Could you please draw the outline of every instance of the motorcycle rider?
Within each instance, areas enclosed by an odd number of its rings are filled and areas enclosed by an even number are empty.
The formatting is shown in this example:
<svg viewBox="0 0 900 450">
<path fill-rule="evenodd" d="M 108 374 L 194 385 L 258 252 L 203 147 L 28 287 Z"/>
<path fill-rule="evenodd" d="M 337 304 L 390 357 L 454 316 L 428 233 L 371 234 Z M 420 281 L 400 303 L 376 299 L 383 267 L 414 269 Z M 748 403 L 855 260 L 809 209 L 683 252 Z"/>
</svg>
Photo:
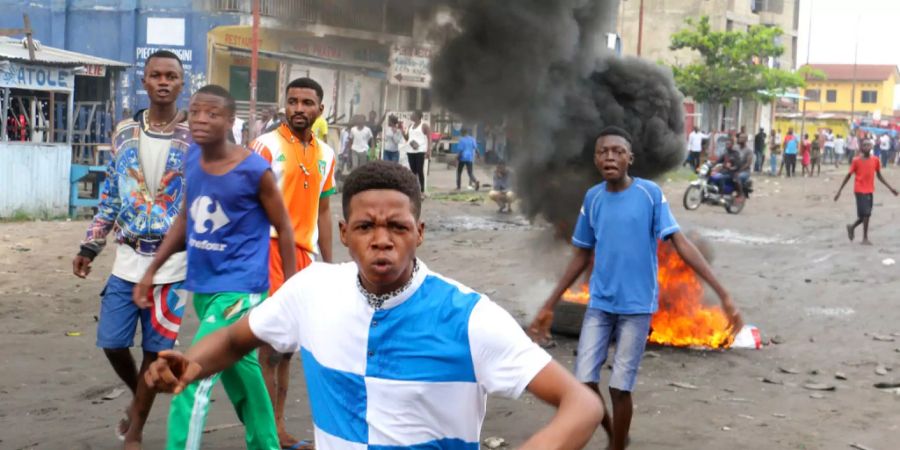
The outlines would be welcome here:
<svg viewBox="0 0 900 450">
<path fill-rule="evenodd" d="M 754 165 L 755 154 L 754 153 L 754 149 L 748 145 L 748 137 L 747 133 L 741 133 L 738 137 L 738 150 L 741 155 L 741 164 L 735 181 L 738 186 L 739 201 L 743 201 L 751 175 L 751 171 Z"/>
<path fill-rule="evenodd" d="M 744 196 L 743 188 L 739 178 L 740 169 L 743 167 L 743 158 L 741 152 L 735 145 L 735 136 L 731 133 L 727 139 L 725 154 L 724 152 L 717 162 L 721 167 L 721 173 L 725 176 L 729 177 L 733 182 L 738 195 L 736 200 L 741 202 Z"/>
</svg>

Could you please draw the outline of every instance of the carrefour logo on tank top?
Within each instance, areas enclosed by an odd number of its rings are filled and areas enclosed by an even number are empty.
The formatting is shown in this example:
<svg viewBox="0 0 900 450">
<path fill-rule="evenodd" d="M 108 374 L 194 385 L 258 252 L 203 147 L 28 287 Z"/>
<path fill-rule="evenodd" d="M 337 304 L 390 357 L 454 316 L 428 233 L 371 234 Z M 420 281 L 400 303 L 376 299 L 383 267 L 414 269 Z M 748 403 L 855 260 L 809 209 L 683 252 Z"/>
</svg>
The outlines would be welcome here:
<svg viewBox="0 0 900 450">
<path fill-rule="evenodd" d="M 220 203 L 207 196 L 199 196 L 193 202 L 190 208 L 190 212 L 193 223 L 193 230 L 196 235 L 213 234 L 218 230 L 227 225 L 230 221 Z M 222 252 L 226 250 L 227 244 L 217 242 L 216 236 L 210 236 L 209 239 L 200 240 L 190 237 L 189 242 L 190 246 L 201 250 Z"/>
</svg>

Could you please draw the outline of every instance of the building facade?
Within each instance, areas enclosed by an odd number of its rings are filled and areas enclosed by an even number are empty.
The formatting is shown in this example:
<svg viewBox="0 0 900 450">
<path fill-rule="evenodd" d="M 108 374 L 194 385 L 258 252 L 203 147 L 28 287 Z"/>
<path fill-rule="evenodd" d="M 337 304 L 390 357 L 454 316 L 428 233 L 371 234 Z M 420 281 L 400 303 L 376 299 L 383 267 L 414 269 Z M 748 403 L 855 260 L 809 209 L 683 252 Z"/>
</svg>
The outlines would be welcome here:
<svg viewBox="0 0 900 450">
<path fill-rule="evenodd" d="M 868 117 L 878 120 L 894 116 L 893 103 L 896 87 L 900 80 L 900 74 L 896 65 L 863 65 L 843 64 L 809 64 L 811 68 L 821 71 L 825 75 L 824 79 L 808 79 L 804 94 L 806 101 L 801 101 L 800 108 L 805 108 L 808 113 L 852 113 L 857 117 Z"/>
<path fill-rule="evenodd" d="M 641 57 L 671 65 L 687 64 L 698 58 L 697 54 L 689 50 L 669 50 L 672 35 L 686 26 L 686 19 L 698 20 L 708 15 L 713 31 L 744 30 L 753 25 L 779 26 L 784 32 L 778 43 L 786 49 L 781 57 L 765 62 L 771 66 L 792 71 L 796 66 L 799 11 L 799 0 L 621 0 L 619 4 L 617 31 L 622 40 L 622 54 Z M 718 115 L 724 120 L 717 126 L 708 122 L 712 116 L 709 106 L 701 104 L 694 105 L 689 99 L 686 108 L 688 113 L 687 122 L 697 125 L 706 130 L 738 130 L 742 128 L 753 131 L 757 125 L 769 129 L 773 119 L 771 105 L 760 105 L 755 102 L 735 100 Z M 642 15 L 643 29 L 639 29 Z M 640 52 L 637 46 L 640 40 Z"/>
</svg>

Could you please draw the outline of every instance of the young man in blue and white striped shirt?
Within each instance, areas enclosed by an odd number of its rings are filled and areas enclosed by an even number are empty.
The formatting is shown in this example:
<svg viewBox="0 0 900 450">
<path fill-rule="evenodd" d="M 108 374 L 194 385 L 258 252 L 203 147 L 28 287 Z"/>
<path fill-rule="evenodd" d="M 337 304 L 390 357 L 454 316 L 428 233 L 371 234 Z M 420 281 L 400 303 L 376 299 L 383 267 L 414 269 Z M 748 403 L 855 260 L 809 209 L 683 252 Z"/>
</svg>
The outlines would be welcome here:
<svg viewBox="0 0 900 450">
<path fill-rule="evenodd" d="M 604 414 L 599 399 L 525 335 L 513 318 L 485 296 L 429 270 L 414 254 L 424 239 L 424 223 L 419 219 L 421 195 L 416 177 L 403 167 L 386 161 L 375 161 L 356 169 L 345 181 L 343 192 L 344 219 L 340 223 L 341 240 L 348 249 L 354 262 L 342 264 L 315 263 L 290 280 L 270 299 L 234 325 L 199 342 L 184 354 L 165 351 L 151 368 L 146 381 L 158 391 L 179 392 L 190 382 L 223 370 L 255 348 L 267 342 L 280 352 L 301 352 L 310 398 L 317 450 L 347 450 L 421 448 L 478 450 L 488 393 L 517 398 L 525 389 L 558 408 L 556 416 L 520 448 L 527 449 L 580 449 L 587 443 Z"/>
</svg>

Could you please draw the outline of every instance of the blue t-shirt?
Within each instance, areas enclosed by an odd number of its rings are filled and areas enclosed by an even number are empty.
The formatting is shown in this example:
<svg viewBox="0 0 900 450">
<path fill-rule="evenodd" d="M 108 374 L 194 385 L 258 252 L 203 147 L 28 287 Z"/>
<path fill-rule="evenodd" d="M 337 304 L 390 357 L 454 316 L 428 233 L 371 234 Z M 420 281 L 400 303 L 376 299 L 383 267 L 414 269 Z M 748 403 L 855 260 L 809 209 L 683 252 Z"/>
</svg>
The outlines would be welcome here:
<svg viewBox="0 0 900 450">
<path fill-rule="evenodd" d="M 574 245 L 581 248 L 594 250 L 594 265 L 590 281 L 590 307 L 614 314 L 653 314 L 658 308 L 657 251 L 657 242 L 681 230 L 670 211 L 669 205 L 660 188 L 651 181 L 634 177 L 631 185 L 622 192 L 607 192 L 605 182 L 591 188 L 586 194 L 572 240 Z"/>
<path fill-rule="evenodd" d="M 207 174 L 200 166 L 202 150 L 195 144 L 188 149 L 185 164 L 187 223 L 186 235 L 187 261 L 186 289 L 198 293 L 220 293 L 227 292 L 260 293 L 268 290 L 269 231 L 270 224 L 259 197 L 261 177 L 270 169 L 269 163 L 256 153 L 252 153 L 229 172 L 220 176 Z"/>
<path fill-rule="evenodd" d="M 477 143 L 473 136 L 462 136 L 456 145 L 457 148 L 459 161 L 466 162 L 470 162 L 474 161 L 475 153 L 477 150 Z"/>
<path fill-rule="evenodd" d="M 797 154 L 798 152 L 798 138 L 794 138 L 790 140 L 785 144 L 785 154 L 791 155 L 793 154 Z"/>
</svg>

